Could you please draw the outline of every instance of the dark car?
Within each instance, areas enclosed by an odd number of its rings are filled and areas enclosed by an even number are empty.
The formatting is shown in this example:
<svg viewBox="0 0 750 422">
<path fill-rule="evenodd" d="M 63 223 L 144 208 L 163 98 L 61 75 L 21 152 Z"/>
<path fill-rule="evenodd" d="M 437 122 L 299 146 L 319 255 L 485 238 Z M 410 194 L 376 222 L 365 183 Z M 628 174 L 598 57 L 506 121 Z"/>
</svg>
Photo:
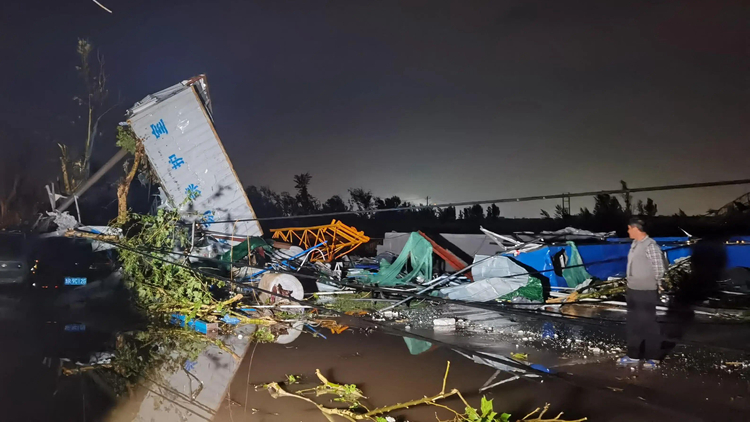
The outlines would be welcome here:
<svg viewBox="0 0 750 422">
<path fill-rule="evenodd" d="M 60 237 L 39 239 L 34 249 L 34 264 L 32 268 L 30 280 L 32 288 L 46 290 L 65 289 L 85 285 L 94 280 L 106 277 L 114 270 L 115 262 L 106 252 L 93 252 L 89 240 Z"/>
<path fill-rule="evenodd" d="M 29 275 L 30 266 L 29 265 L 28 242 L 27 237 L 23 233 L 7 232 L 0 232 L 0 286 L 11 285 L 24 285 Z"/>
</svg>

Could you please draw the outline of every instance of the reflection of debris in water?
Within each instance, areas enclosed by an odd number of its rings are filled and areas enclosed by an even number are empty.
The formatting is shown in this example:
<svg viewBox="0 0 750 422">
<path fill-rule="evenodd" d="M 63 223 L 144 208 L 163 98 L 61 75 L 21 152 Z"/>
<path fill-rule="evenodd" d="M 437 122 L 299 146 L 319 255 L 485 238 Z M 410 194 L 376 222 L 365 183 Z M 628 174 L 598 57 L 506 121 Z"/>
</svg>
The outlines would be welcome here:
<svg viewBox="0 0 750 422">
<path fill-rule="evenodd" d="M 527 352 L 532 360 L 556 367 L 571 366 L 612 360 L 625 353 L 624 326 L 612 327 L 585 326 L 565 321 L 547 321 L 521 316 L 510 317 L 497 312 L 480 310 L 458 306 L 445 306 L 403 311 L 402 315 L 408 315 L 409 321 L 405 329 L 416 332 L 430 330 L 434 336 L 450 343 L 462 344 L 487 352 Z M 736 374 L 744 379 L 750 375 L 750 360 L 747 353 L 722 351 L 690 346 L 678 346 L 667 356 L 660 372 L 666 376 L 679 372 L 692 372 Z M 454 321 L 453 327 L 448 325 L 448 321 Z"/>
</svg>

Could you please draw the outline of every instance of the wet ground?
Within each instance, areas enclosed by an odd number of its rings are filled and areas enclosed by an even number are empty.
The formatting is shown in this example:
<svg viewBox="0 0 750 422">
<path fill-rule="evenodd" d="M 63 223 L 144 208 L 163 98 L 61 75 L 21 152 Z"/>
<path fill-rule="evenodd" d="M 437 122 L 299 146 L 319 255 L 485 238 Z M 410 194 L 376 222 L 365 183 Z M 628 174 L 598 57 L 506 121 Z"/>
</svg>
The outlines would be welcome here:
<svg viewBox="0 0 750 422">
<path fill-rule="evenodd" d="M 549 402 L 555 412 L 563 411 L 571 419 L 587 416 L 592 421 L 659 421 L 669 420 L 690 421 L 745 421 L 750 413 L 750 388 L 745 371 L 732 371 L 717 365 L 694 366 L 696 362 L 705 362 L 716 355 L 700 356 L 702 352 L 679 346 L 658 370 L 616 367 L 613 355 L 602 353 L 585 355 L 571 347 L 566 357 L 534 343 L 533 335 L 524 332 L 516 342 L 505 334 L 420 329 L 410 326 L 410 330 L 459 345 L 482 344 L 485 350 L 528 353 L 530 361 L 543 362 L 559 372 L 541 381 L 516 380 L 483 392 L 487 398 L 494 399 L 495 409 L 520 417 Z M 339 335 L 327 334 L 327 340 L 304 335 L 290 345 L 260 344 L 254 352 L 246 357 L 215 420 L 220 421 L 327 421 L 311 404 L 290 398 L 272 399 L 264 389 L 256 390 L 255 386 L 272 381 L 283 381 L 288 374 L 303 375 L 303 384 L 292 389 L 309 388 L 317 382 L 314 373 L 317 368 L 333 382 L 357 384 L 369 398 L 367 404 L 376 407 L 423 397 L 439 392 L 447 360 L 452 362 L 447 386 L 458 388 L 472 405 L 477 406 L 482 395 L 477 390 L 496 372 L 493 368 L 475 363 L 444 346 L 435 346 L 420 355 L 411 355 L 402 338 L 377 332 L 366 335 L 349 331 Z M 449 419 L 448 412 L 425 405 L 394 413 L 413 422 L 435 420 L 436 413 L 440 418 Z M 446 400 L 443 404 L 462 409 L 458 400 Z M 719 356 L 719 361 L 739 358 L 728 354 Z M 335 405 L 324 399 L 318 403 Z"/>
<path fill-rule="evenodd" d="M 750 386 L 748 382 L 747 353 L 712 347 L 697 348 L 694 344 L 679 345 L 658 370 L 616 367 L 613 359 L 620 354 L 623 342 L 621 328 L 502 317 L 495 313 L 472 310 L 426 308 L 407 322 L 398 317 L 388 323 L 411 333 L 434 338 L 449 345 L 436 343 L 422 354 L 412 355 L 402 337 L 353 329 L 337 335 L 321 329 L 327 339 L 304 334 L 288 345 L 264 344 L 252 345 L 213 420 L 223 422 L 256 421 L 327 421 L 311 404 L 290 398 L 274 399 L 262 388 L 256 391 L 255 385 L 286 379 L 286 375 L 302 375 L 302 382 L 291 390 L 317 385 L 316 368 L 335 383 L 357 384 L 368 398 L 364 403 L 371 408 L 423 397 L 439 392 L 447 360 L 452 363 L 447 388 L 458 388 L 472 405 L 477 406 L 482 395 L 494 400 L 495 410 L 512 413 L 517 419 L 548 402 L 555 415 L 562 410 L 571 419 L 586 417 L 593 421 L 744 421 L 750 413 Z M 78 421 L 121 420 L 126 413 L 94 373 L 67 377 L 59 374 L 60 358 L 86 361 L 93 352 L 111 349 L 115 332 L 137 325 L 124 308 L 107 303 L 61 306 L 53 296 L 2 294 L 0 298 L 0 403 L 2 410 L 0 421 Z M 516 380 L 479 393 L 479 388 L 496 372 L 493 367 L 477 364 L 448 347 L 470 347 L 504 356 L 514 353 L 528 353 L 528 362 L 542 364 L 558 372 L 540 381 Z M 750 326 L 696 325 L 686 336 L 690 343 L 704 343 L 720 347 L 745 348 Z M 424 405 L 392 414 L 416 422 L 450 418 L 445 410 Z M 433 319 L 449 313 L 460 318 L 458 326 L 433 329 Z M 461 410 L 460 401 L 451 399 L 440 402 Z M 321 397 L 318 402 L 333 406 L 330 397 Z"/>
<path fill-rule="evenodd" d="M 61 359 L 69 359 L 74 365 L 77 361 L 88 363 L 92 353 L 112 350 L 114 343 L 114 333 L 134 326 L 134 320 L 122 303 L 109 302 L 105 304 L 85 306 L 57 306 L 58 293 L 41 293 L 7 288 L 0 291 L 0 381 L 0 421 L 90 421 L 103 420 L 117 401 L 108 388 L 103 388 L 101 379 L 92 372 L 82 376 L 64 376 L 60 370 Z"/>
</svg>

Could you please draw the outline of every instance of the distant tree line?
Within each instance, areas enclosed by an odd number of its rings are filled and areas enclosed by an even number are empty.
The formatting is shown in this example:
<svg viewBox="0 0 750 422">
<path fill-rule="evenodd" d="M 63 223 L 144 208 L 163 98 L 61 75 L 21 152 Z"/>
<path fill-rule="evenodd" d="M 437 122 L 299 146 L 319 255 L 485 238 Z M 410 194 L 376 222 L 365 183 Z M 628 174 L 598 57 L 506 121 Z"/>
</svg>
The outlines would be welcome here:
<svg viewBox="0 0 750 422">
<path fill-rule="evenodd" d="M 730 234 L 750 234 L 750 227 L 745 209 L 750 209 L 750 198 L 746 207 L 741 204 L 732 207 L 730 211 L 715 212 L 704 216 L 689 216 L 681 210 L 671 216 L 658 215 L 658 206 L 653 199 L 634 201 L 623 180 L 621 184 L 626 193 L 619 195 L 600 194 L 594 197 L 595 202 L 592 210 L 586 207 L 580 208 L 578 213 L 572 214 L 560 205 L 556 206 L 552 213 L 542 209 L 540 218 L 504 218 L 497 203 L 484 206 L 477 204 L 457 210 L 454 206 L 438 208 L 368 213 L 367 211 L 412 207 L 416 205 L 397 196 L 382 198 L 363 188 L 349 188 L 346 198 L 336 194 L 324 201 L 320 201 L 310 193 L 312 177 L 308 172 L 294 176 L 294 193 L 284 192 L 278 193 L 266 187 L 247 186 L 246 192 L 258 218 L 306 216 L 298 219 L 262 220 L 261 224 L 267 232 L 273 228 L 309 226 L 327 224 L 336 219 L 353 226 L 372 237 L 380 237 L 387 231 L 406 232 L 420 230 L 427 232 L 466 233 L 478 233 L 480 226 L 499 233 L 510 233 L 520 231 L 530 231 L 557 230 L 568 226 L 600 232 L 616 231 L 620 236 L 626 236 L 627 219 L 635 215 L 640 216 L 646 220 L 654 236 L 681 236 L 686 231 L 695 236 L 716 236 Z M 358 213 L 338 216 L 312 217 L 317 214 L 343 212 L 358 211 Z"/>
<path fill-rule="evenodd" d="M 266 187 L 247 186 L 246 192 L 258 216 L 269 217 L 289 216 L 352 211 L 357 211 L 367 216 L 366 211 L 400 208 L 408 208 L 421 205 L 402 200 L 398 195 L 385 198 L 375 197 L 371 191 L 360 188 L 348 188 L 349 197 L 345 199 L 338 195 L 334 195 L 324 202 L 320 202 L 317 198 L 310 194 L 309 189 L 312 177 L 308 172 L 294 176 L 296 194 L 285 192 L 277 193 Z M 490 205 L 485 209 L 478 204 L 462 210 L 457 215 L 455 207 L 398 211 L 397 215 L 411 215 L 432 220 L 447 222 L 459 219 L 469 220 L 500 219 L 500 208 L 495 204 Z M 368 216 L 368 218 L 378 219 L 377 213 Z"/>
<path fill-rule="evenodd" d="M 323 202 L 310 193 L 312 177 L 309 173 L 294 175 L 294 193 L 284 192 L 278 193 L 267 187 L 247 186 L 246 192 L 258 218 L 305 216 L 312 216 L 318 214 L 356 211 L 360 213 L 333 217 L 309 217 L 297 219 L 267 220 L 261 222 L 265 229 L 295 226 L 309 226 L 328 223 L 335 218 L 378 235 L 387 231 L 411 231 L 415 230 L 476 233 L 480 226 L 503 232 L 552 230 L 570 226 L 599 231 L 624 231 L 628 219 L 634 215 L 640 215 L 647 219 L 654 219 L 658 212 L 658 205 L 651 199 L 634 202 L 630 193 L 623 194 L 621 198 L 606 194 L 596 195 L 593 211 L 585 207 L 576 214 L 571 214 L 559 204 L 551 214 L 545 210 L 541 210 L 541 218 L 504 218 L 497 204 L 485 206 L 477 204 L 458 210 L 452 206 L 438 208 L 368 213 L 366 211 L 405 208 L 421 205 L 402 200 L 397 196 L 382 198 L 363 188 L 349 188 L 347 198 L 335 194 Z M 689 218 L 681 210 L 675 217 Z M 621 182 L 624 190 L 628 188 L 625 182 Z"/>
</svg>

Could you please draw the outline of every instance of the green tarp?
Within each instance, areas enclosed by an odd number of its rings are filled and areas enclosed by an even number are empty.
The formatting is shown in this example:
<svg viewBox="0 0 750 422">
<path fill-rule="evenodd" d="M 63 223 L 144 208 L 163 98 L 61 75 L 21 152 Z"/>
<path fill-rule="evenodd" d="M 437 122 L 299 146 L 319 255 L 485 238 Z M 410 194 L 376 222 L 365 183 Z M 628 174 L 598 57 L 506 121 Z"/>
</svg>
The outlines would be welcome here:
<svg viewBox="0 0 750 422">
<path fill-rule="evenodd" d="M 592 278 L 583 265 L 583 262 L 579 252 L 574 242 L 568 240 L 567 244 L 570 248 L 571 252 L 567 262 L 566 267 L 562 270 L 562 274 L 569 288 L 570 287 L 575 287 L 582 283 L 586 280 Z"/>
<path fill-rule="evenodd" d="M 269 251 L 270 251 L 272 247 L 270 243 L 261 237 L 250 237 L 249 240 L 250 247 L 248 249 L 248 239 L 234 246 L 227 252 L 220 256 L 220 260 L 226 262 L 235 262 L 248 256 L 249 251 L 255 250 L 256 248 L 261 247 Z"/>
<path fill-rule="evenodd" d="M 421 276 L 423 280 L 430 280 L 432 277 L 432 245 L 423 237 L 419 233 L 413 232 L 410 236 L 400 254 L 392 264 L 388 264 L 385 260 L 381 260 L 378 274 L 371 274 L 358 280 L 363 283 L 370 284 L 377 284 L 381 286 L 394 286 L 408 284 L 417 277 Z M 413 269 L 407 274 L 401 277 L 400 275 L 408 261 Z"/>
<path fill-rule="evenodd" d="M 523 297 L 533 302 L 543 302 L 543 288 L 541 280 L 532 276 L 528 276 L 528 282 L 525 286 L 521 287 L 514 291 L 498 298 L 499 301 L 510 301 L 516 297 Z"/>
</svg>

